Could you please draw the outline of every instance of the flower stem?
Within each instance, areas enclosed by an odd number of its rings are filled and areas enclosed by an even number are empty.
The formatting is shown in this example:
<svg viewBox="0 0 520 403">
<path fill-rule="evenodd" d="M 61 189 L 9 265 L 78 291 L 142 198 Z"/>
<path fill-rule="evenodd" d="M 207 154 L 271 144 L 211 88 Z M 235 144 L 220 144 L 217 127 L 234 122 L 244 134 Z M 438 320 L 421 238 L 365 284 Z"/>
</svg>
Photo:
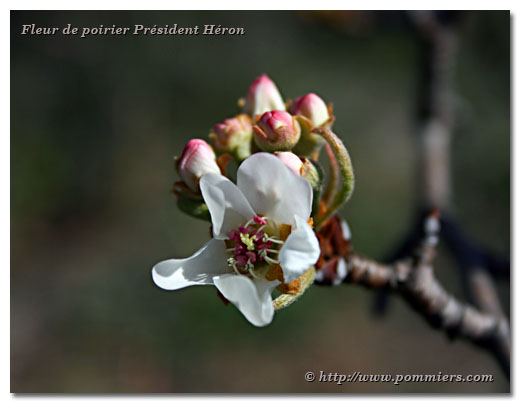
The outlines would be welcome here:
<svg viewBox="0 0 520 403">
<path fill-rule="evenodd" d="M 337 192 L 339 177 L 339 170 L 338 163 L 335 156 L 329 143 L 325 143 L 326 152 L 329 164 L 330 170 L 330 177 L 328 183 L 327 188 L 321 200 L 326 210 L 329 208 L 332 202 L 333 198 Z"/>
<path fill-rule="evenodd" d="M 332 150 L 339 174 L 339 180 L 336 181 L 336 191 L 332 201 L 328 201 L 325 212 L 319 216 L 316 223 L 316 228 L 319 229 L 322 224 L 338 209 L 345 203 L 348 201 L 354 189 L 354 176 L 352 164 L 347 150 L 342 141 L 330 130 L 324 127 L 313 129 L 313 133 L 321 135 L 325 139 Z M 336 169 L 333 161 L 331 161 L 332 169 Z"/>
<path fill-rule="evenodd" d="M 300 286 L 301 288 L 297 295 L 289 294 L 282 294 L 277 297 L 273 302 L 274 309 L 277 310 L 287 307 L 297 300 L 307 289 L 313 282 L 316 272 L 314 266 L 313 266 L 308 269 L 299 277 L 300 281 Z"/>
</svg>

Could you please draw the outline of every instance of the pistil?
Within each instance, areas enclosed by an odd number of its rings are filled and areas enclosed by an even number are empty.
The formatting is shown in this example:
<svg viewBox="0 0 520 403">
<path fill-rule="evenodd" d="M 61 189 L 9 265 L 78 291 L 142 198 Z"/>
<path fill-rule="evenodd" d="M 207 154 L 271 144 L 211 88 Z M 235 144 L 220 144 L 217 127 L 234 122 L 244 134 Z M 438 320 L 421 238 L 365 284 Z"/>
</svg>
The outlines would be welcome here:
<svg viewBox="0 0 520 403">
<path fill-rule="evenodd" d="M 279 264 L 279 261 L 268 255 L 271 254 L 277 254 L 278 250 L 273 248 L 273 244 L 280 245 L 285 243 L 274 236 L 269 236 L 263 231 L 268 225 L 269 218 L 256 216 L 237 229 L 230 230 L 229 239 L 233 246 L 225 250 L 233 255 L 227 261 L 229 266 L 238 274 L 248 274 L 256 278 L 260 278 L 255 271 L 255 264 L 259 262 L 264 262 L 270 265 Z"/>
</svg>

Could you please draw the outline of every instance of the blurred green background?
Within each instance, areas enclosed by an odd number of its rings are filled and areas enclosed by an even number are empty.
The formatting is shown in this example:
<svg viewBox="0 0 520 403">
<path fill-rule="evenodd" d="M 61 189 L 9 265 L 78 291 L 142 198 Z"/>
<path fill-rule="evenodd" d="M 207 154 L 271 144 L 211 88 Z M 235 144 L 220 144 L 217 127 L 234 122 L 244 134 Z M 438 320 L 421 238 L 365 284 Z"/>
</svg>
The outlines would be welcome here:
<svg viewBox="0 0 520 403">
<path fill-rule="evenodd" d="M 191 137 L 205 138 L 214 124 L 237 113 L 236 99 L 244 95 L 251 81 L 265 71 L 288 99 L 313 91 L 335 105 L 335 130 L 349 147 L 357 177 L 355 195 L 342 212 L 349 222 L 356 251 L 380 260 L 388 255 L 412 222 L 417 191 L 415 187 L 415 102 L 419 74 L 417 35 L 406 13 L 210 12 L 11 12 L 11 391 L 16 392 L 481 392 L 508 392 L 509 384 L 491 355 L 463 341 L 451 342 L 397 298 L 392 298 L 389 313 L 381 319 L 371 313 L 375 293 L 355 285 L 311 288 L 298 303 L 278 313 L 270 326 L 259 329 L 249 324 L 233 306 L 224 307 L 213 287 L 193 287 L 175 292 L 164 292 L 151 283 L 150 268 L 160 259 L 190 256 L 208 237 L 208 225 L 180 213 L 169 190 L 176 177 L 173 160 Z M 453 144 L 454 205 L 458 218 L 472 238 L 508 256 L 510 240 L 510 12 L 472 12 L 463 17 L 459 29 L 459 53 L 456 67 L 457 121 Z M 136 36 L 80 37 L 20 35 L 22 23 L 43 26 L 117 26 L 178 24 L 184 26 L 211 24 L 246 28 L 246 36 Z M 399 386 L 382 383 L 306 383 L 303 374 L 309 370 L 341 373 L 414 374 L 493 374 L 493 383 L 404 383 Z M 459 272 L 451 257 L 441 249 L 435 271 L 449 290 L 462 297 Z M 505 309 L 509 312 L 509 282 L 498 284 Z"/>
</svg>

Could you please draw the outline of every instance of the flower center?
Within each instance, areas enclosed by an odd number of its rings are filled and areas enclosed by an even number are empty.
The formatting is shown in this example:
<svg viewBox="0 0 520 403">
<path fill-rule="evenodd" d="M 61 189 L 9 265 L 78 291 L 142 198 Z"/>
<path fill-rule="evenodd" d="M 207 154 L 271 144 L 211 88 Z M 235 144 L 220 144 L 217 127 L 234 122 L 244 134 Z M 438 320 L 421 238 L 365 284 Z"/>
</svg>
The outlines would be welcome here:
<svg viewBox="0 0 520 403">
<path fill-rule="evenodd" d="M 261 217 L 255 215 L 253 219 L 249 220 L 246 224 L 230 231 L 229 236 L 229 241 L 226 241 L 228 247 L 227 252 L 230 252 L 232 256 L 227 261 L 229 266 L 232 267 L 237 274 L 245 275 L 249 274 L 254 277 L 258 278 L 262 277 L 259 272 L 262 267 L 266 268 L 269 265 L 279 264 L 279 261 L 272 256 L 278 254 L 279 249 L 284 242 L 279 239 L 274 234 L 276 228 L 268 217 Z"/>
</svg>

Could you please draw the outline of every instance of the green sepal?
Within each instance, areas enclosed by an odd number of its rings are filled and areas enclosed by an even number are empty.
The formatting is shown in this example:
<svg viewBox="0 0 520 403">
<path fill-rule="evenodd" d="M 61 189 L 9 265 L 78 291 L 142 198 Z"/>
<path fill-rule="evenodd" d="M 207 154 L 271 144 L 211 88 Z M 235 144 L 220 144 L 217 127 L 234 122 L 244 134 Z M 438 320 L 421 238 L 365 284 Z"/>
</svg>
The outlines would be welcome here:
<svg viewBox="0 0 520 403">
<path fill-rule="evenodd" d="M 313 157 L 321 148 L 324 145 L 325 141 L 323 137 L 319 135 L 312 133 L 314 127 L 311 121 L 307 118 L 303 116 L 296 116 L 296 119 L 300 125 L 301 131 L 300 139 L 293 149 L 292 152 L 300 156 L 305 157 Z"/>
<path fill-rule="evenodd" d="M 211 222 L 211 219 L 208 207 L 207 206 L 202 199 L 195 199 L 190 197 L 186 197 L 180 196 L 177 200 L 177 205 L 180 210 L 189 215 L 199 219 Z"/>
</svg>

